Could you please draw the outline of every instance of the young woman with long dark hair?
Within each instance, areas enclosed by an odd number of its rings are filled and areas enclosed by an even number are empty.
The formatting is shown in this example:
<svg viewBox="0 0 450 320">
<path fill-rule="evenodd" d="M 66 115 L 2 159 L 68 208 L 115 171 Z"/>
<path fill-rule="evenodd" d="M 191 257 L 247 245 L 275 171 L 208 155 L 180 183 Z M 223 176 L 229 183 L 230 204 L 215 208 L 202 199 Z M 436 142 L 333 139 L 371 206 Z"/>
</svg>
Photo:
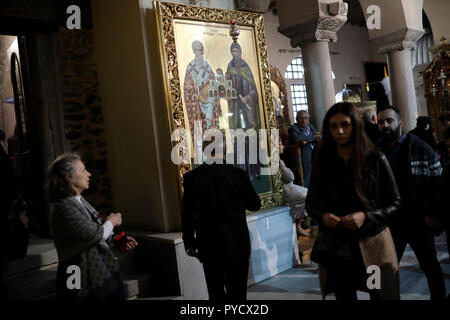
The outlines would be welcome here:
<svg viewBox="0 0 450 320">
<path fill-rule="evenodd" d="M 367 277 L 366 268 L 371 257 L 383 257 L 396 262 L 395 252 L 390 234 L 387 228 L 391 216 L 398 210 L 400 203 L 400 196 L 389 164 L 385 156 L 373 147 L 365 133 L 362 121 L 355 106 L 349 102 L 334 104 L 328 111 L 323 122 L 323 137 L 313 163 L 312 177 L 306 200 L 306 210 L 319 224 L 319 234 L 314 246 L 311 259 L 320 265 L 322 296 L 334 291 L 337 300 L 357 300 L 357 289 L 367 289 L 365 281 Z M 364 252 L 360 242 L 380 234 L 384 242 L 373 252 Z M 394 298 L 385 290 L 381 295 L 371 290 L 371 298 Z M 394 272 L 384 266 L 378 266 L 384 268 L 383 272 L 391 273 L 388 278 L 395 282 Z M 398 290 L 398 283 L 390 283 L 392 291 Z"/>
</svg>

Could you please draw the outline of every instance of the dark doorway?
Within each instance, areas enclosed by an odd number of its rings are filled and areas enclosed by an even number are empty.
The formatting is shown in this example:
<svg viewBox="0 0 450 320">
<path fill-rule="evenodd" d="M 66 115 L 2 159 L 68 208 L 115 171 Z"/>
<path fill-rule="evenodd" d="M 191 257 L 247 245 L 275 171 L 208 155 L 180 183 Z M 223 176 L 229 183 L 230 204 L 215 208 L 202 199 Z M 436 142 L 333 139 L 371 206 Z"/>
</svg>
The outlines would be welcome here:
<svg viewBox="0 0 450 320">
<path fill-rule="evenodd" d="M 3 66 L 1 99 L 1 122 L 0 129 L 5 132 L 5 139 L 3 145 L 11 159 L 16 173 L 17 201 L 17 209 L 28 224 L 30 231 L 40 235 L 48 235 L 48 224 L 46 220 L 44 193 L 42 192 L 43 176 L 41 167 L 42 159 L 37 142 L 40 140 L 37 128 L 39 124 L 32 111 L 33 102 L 29 80 L 30 76 L 26 58 L 26 36 L 19 36 L 1 35 L 1 65 Z"/>
<path fill-rule="evenodd" d="M 37 21 L 31 17 L 27 18 L 23 16 L 17 17 L 14 10 L 10 11 L 1 11 L 0 35 L 2 46 L 0 55 L 4 72 L 1 80 L 4 88 L 8 87 L 1 95 L 0 127 L 6 134 L 4 146 L 11 158 L 16 172 L 18 185 L 17 205 L 21 211 L 26 213 L 30 232 L 40 236 L 50 237 L 48 217 L 50 207 L 45 195 L 45 172 L 48 165 L 56 156 L 64 151 L 64 127 L 63 123 L 59 68 L 59 63 L 56 51 L 57 47 L 55 37 L 58 27 L 56 23 Z"/>
<path fill-rule="evenodd" d="M 381 82 L 388 74 L 388 68 L 386 63 L 374 63 L 368 62 L 364 64 L 365 69 L 366 77 L 369 87 L 369 100 L 373 101 L 377 101 L 377 107 L 378 111 L 382 106 L 390 104 L 386 95 L 384 87 Z"/>
<path fill-rule="evenodd" d="M 48 218 L 50 209 L 50 205 L 45 195 L 45 176 L 48 165 L 60 154 L 70 150 L 70 145 L 66 139 L 63 98 L 63 82 L 61 73 L 60 40 L 61 29 L 66 29 L 67 9 L 69 5 L 78 5 L 81 9 L 81 24 L 83 28 L 91 28 L 92 24 L 90 16 L 90 0 L 1 0 L 0 5 L 0 37 L 14 37 L 17 42 L 16 55 L 11 60 L 11 55 L 6 55 L 9 60 L 11 84 L 14 83 L 14 92 L 4 99 L 10 99 L 9 107 L 14 106 L 15 121 L 9 124 L 15 127 L 17 121 L 16 143 L 17 149 L 14 153 L 18 166 L 22 166 L 21 173 L 21 191 L 29 216 L 30 231 L 42 236 L 50 236 Z M 10 129 L 9 139 L 13 136 Z"/>
</svg>

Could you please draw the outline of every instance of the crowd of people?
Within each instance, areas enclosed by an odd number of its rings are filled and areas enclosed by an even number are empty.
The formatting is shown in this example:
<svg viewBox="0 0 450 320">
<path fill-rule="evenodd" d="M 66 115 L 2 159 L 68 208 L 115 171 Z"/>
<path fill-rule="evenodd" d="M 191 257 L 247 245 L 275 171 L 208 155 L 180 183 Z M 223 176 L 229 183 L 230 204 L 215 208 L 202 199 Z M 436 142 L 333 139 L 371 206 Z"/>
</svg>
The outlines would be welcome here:
<svg viewBox="0 0 450 320">
<path fill-rule="evenodd" d="M 350 103 L 338 103 L 329 109 L 324 119 L 322 136 L 314 135 L 315 129 L 308 123 L 309 117 L 307 111 L 298 111 L 297 123 L 289 129 L 289 143 L 298 145 L 306 155 L 301 157 L 303 173 L 309 185 L 307 190 L 297 189 L 294 196 L 287 194 L 293 190 L 282 173 L 287 201 L 291 204 L 294 197 L 297 203 L 303 203 L 306 210 L 304 214 L 319 224 L 319 234 L 314 244 L 311 259 L 319 264 L 320 269 L 322 294 L 334 292 L 338 300 L 354 300 L 358 289 L 364 290 L 364 281 L 367 277 L 366 268 L 375 261 L 369 257 L 384 257 L 375 264 L 390 265 L 382 271 L 384 279 L 390 279 L 384 290 L 369 291 L 372 299 L 399 299 L 398 266 L 408 243 L 412 248 L 427 279 L 432 300 L 443 300 L 446 294 L 444 278 L 435 250 L 434 236 L 446 230 L 449 234 L 448 210 L 449 172 L 448 157 L 450 153 L 448 140 L 450 132 L 448 114 L 443 114 L 440 119 L 444 128 L 443 139 L 437 145 L 432 131 L 430 118 L 422 116 L 417 118 L 417 127 L 408 133 L 403 132 L 404 123 L 399 110 L 392 106 L 386 106 L 377 113 L 372 109 L 365 110 L 360 117 L 355 106 Z M 375 239 L 384 245 L 372 248 L 362 245 Z M 280 170 L 292 173 L 282 162 Z M 386 252 L 378 252 L 381 247 Z"/>
<path fill-rule="evenodd" d="M 357 290 L 367 291 L 373 300 L 400 300 L 399 265 L 407 244 L 411 246 L 427 279 L 432 301 L 445 300 L 446 290 L 442 270 L 436 255 L 434 236 L 449 228 L 448 206 L 449 174 L 448 157 L 450 148 L 439 154 L 428 117 L 417 118 L 417 128 L 408 133 L 403 132 L 404 123 L 399 110 L 392 106 L 386 106 L 377 113 L 373 110 L 365 111 L 361 116 L 354 104 L 345 102 L 333 105 L 324 116 L 322 136 L 309 122 L 309 112 L 299 111 L 296 118 L 297 123 L 289 129 L 287 143 L 298 146 L 301 151 L 300 161 L 303 169 L 303 186 L 301 177 L 294 175 L 295 168 L 290 168 L 280 159 L 281 178 L 284 185 L 284 194 L 299 235 L 309 235 L 301 226 L 307 217 L 312 223 L 319 225 L 319 232 L 314 244 L 311 259 L 319 265 L 320 286 L 324 297 L 333 291 L 337 300 L 357 300 Z M 203 165 L 185 175 L 183 206 L 183 236 L 187 254 L 199 258 L 203 264 L 210 300 L 245 299 L 249 252 L 248 230 L 245 220 L 245 210 L 257 210 L 260 205 L 246 172 L 225 164 Z M 367 267 L 379 266 L 381 274 L 381 287 L 367 288 Z M 284 155 L 283 159 L 292 166 L 297 166 L 295 155 Z M 446 127 L 443 136 L 445 145 L 449 146 L 450 127 Z M 280 141 L 280 155 L 284 153 L 285 145 Z M 212 238 L 216 239 L 212 248 Z"/>
<path fill-rule="evenodd" d="M 432 300 L 445 300 L 446 291 L 443 273 L 436 255 L 434 236 L 445 231 L 450 232 L 448 193 L 450 189 L 450 120 L 446 114 L 440 118 L 445 129 L 442 134 L 443 140 L 436 144 L 428 117 L 417 117 L 417 127 L 408 133 L 403 132 L 404 123 L 399 110 L 392 106 L 386 106 L 377 112 L 371 110 L 361 114 L 352 103 L 343 102 L 333 105 L 327 112 L 323 121 L 321 135 L 309 122 L 309 112 L 303 111 L 297 112 L 297 123 L 289 129 L 287 143 L 297 145 L 301 150 L 301 162 L 303 169 L 303 183 L 281 159 L 280 167 L 286 202 L 290 205 L 292 218 L 300 235 L 309 236 L 302 224 L 307 220 L 317 224 L 319 229 L 310 258 L 319 265 L 320 285 L 324 297 L 333 291 L 337 300 L 357 300 L 357 290 L 367 291 L 373 300 L 400 299 L 399 264 L 408 243 L 412 249 L 427 280 Z M 251 245 L 246 219 L 246 210 L 257 211 L 261 206 L 261 200 L 252 185 L 248 172 L 224 161 L 224 163 L 203 164 L 184 175 L 182 210 L 182 230 L 186 253 L 199 259 L 203 266 L 210 301 L 245 300 Z M 90 175 L 79 156 L 71 152 L 60 156 L 53 161 L 48 170 L 48 195 L 52 204 L 51 225 L 59 260 L 57 275 L 57 295 L 60 300 L 125 299 L 124 287 L 117 261 L 111 250 L 111 246 L 118 246 L 124 251 L 132 250 L 138 245 L 135 239 L 122 233 L 114 233 L 114 229 L 122 224 L 121 213 L 102 215 L 80 194 L 89 188 Z M 367 288 L 367 268 L 374 265 L 381 267 L 382 288 Z M 79 266 L 82 275 L 80 287 L 72 291 L 67 285 L 70 275 L 66 270 L 73 265 Z M 0 147 L 2 177 L 14 180 L 14 171 L 7 153 Z M 1 205 L 7 211 L 15 198 L 14 189 L 3 183 Z M 279 148 L 282 155 L 285 146 L 280 142 Z M 2 257 L 0 263 L 1 268 L 6 260 Z M 222 148 L 227 144 L 220 140 Z"/>
</svg>

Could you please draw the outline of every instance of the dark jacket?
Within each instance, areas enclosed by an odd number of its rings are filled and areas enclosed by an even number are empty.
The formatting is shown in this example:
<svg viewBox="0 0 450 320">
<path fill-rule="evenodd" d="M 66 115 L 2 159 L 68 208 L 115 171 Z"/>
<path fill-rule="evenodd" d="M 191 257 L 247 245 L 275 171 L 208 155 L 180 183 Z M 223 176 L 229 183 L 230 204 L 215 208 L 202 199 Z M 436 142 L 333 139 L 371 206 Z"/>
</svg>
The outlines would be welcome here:
<svg viewBox="0 0 450 320">
<path fill-rule="evenodd" d="M 450 230 L 450 193 L 450 163 L 444 169 L 441 182 L 440 189 L 440 213 L 445 227 Z M 447 237 L 450 237 L 450 233 L 447 233 Z"/>
<path fill-rule="evenodd" d="M 381 139 L 381 135 L 379 130 L 378 125 L 375 124 L 371 122 L 364 122 L 364 127 L 366 135 L 367 135 L 372 142 L 372 143 L 376 143 L 377 141 Z"/>
<path fill-rule="evenodd" d="M 319 224 L 320 232 L 312 253 L 312 260 L 321 263 L 326 263 L 325 259 L 338 258 L 352 260 L 351 247 L 357 245 L 358 239 L 375 235 L 384 230 L 400 206 L 400 197 L 393 174 L 386 156 L 376 149 L 371 149 L 365 157 L 361 171 L 363 192 L 369 203 L 368 206 L 359 201 L 353 187 L 345 177 L 347 176 L 339 162 L 343 160 L 336 155 L 336 159 L 329 159 L 330 165 L 327 172 L 319 172 L 317 160 L 314 164 L 311 183 L 306 200 L 307 211 Z M 349 230 L 341 226 L 337 228 L 329 228 L 323 224 L 322 217 L 323 213 L 332 213 L 338 216 L 343 216 L 358 211 L 365 212 L 366 218 L 361 228 L 357 230 Z"/>
<path fill-rule="evenodd" d="M 313 135 L 318 131 L 310 124 L 308 124 L 309 132 L 307 135 L 307 130 L 296 125 L 291 126 L 288 131 L 289 139 L 289 144 L 297 144 L 306 140 L 307 144 L 300 144 L 301 152 L 301 159 L 304 177 L 304 186 L 309 187 L 311 172 L 312 161 L 313 151 L 317 144 L 316 140 Z M 295 155 L 291 161 L 297 166 Z M 293 182 L 298 184 L 301 182 L 297 180 Z M 287 163 L 290 165 L 290 162 Z"/>
<path fill-rule="evenodd" d="M 435 139 L 434 138 L 433 133 L 429 130 L 422 130 L 416 127 L 408 133 L 413 134 L 425 142 L 435 151 L 437 150 L 437 144 Z"/>
<path fill-rule="evenodd" d="M 442 172 L 442 167 L 436 155 L 430 146 L 413 134 L 407 134 L 405 138 L 396 151 L 390 151 L 384 148 L 381 140 L 379 145 L 388 158 L 398 186 L 402 200 L 402 205 L 399 213 L 394 222 L 395 226 L 401 226 L 403 230 L 407 229 L 413 231 L 416 227 L 420 227 L 424 226 L 424 216 L 439 217 L 439 185 Z"/>
<path fill-rule="evenodd" d="M 54 240 L 58 255 L 59 264 L 64 266 L 66 261 L 77 261 L 80 268 L 81 278 L 81 288 L 77 294 L 80 298 L 97 299 L 102 299 L 109 293 L 115 290 L 122 285 L 119 273 L 119 265 L 110 248 L 107 242 L 102 239 L 103 233 L 103 226 L 97 222 L 94 222 L 90 212 L 90 207 L 83 206 L 75 197 L 69 197 L 52 204 L 50 220 L 54 235 Z M 67 272 L 58 272 L 59 277 L 56 281 L 61 282 L 61 276 L 67 276 Z"/>
<path fill-rule="evenodd" d="M 256 211 L 261 207 L 261 202 L 252 185 L 247 172 L 232 165 L 226 164 L 204 164 L 184 175 L 184 192 L 182 206 L 182 221 L 183 239 L 186 249 L 198 249 L 200 261 L 206 258 L 222 258 L 231 262 L 250 258 L 250 241 L 246 218 L 246 209 Z"/>
</svg>

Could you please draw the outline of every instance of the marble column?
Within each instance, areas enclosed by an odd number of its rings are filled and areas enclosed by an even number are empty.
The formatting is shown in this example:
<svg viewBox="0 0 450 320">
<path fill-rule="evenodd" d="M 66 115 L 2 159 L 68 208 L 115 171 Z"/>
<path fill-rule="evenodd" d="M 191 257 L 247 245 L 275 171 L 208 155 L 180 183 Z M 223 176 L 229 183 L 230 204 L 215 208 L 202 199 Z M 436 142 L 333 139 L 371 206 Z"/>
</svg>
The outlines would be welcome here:
<svg viewBox="0 0 450 320">
<path fill-rule="evenodd" d="M 305 72 L 305 80 L 309 109 L 311 118 L 311 122 L 318 130 L 322 130 L 322 123 L 326 112 L 335 102 L 335 96 L 330 55 L 329 52 L 329 45 L 328 41 L 317 41 L 301 46 Z"/>
<path fill-rule="evenodd" d="M 414 80 L 413 71 L 411 63 L 411 49 L 404 49 L 402 50 L 394 50 L 387 53 L 387 58 L 389 71 L 393 105 L 399 109 L 405 122 L 404 127 L 404 131 L 407 132 L 415 127 L 416 119 L 418 115 L 418 111 Z"/>
<path fill-rule="evenodd" d="M 399 108 L 405 121 L 405 125 L 404 130 L 407 131 L 415 127 L 415 120 L 418 114 L 417 102 L 414 83 L 413 70 L 411 55 L 411 50 L 415 47 L 418 40 L 423 36 L 425 32 L 423 28 L 423 0 L 411 0 L 405 1 L 378 1 L 377 5 L 379 9 L 379 26 L 368 29 L 369 36 L 369 40 L 377 47 L 380 54 L 386 54 L 389 70 L 392 98 L 392 104 Z M 359 0 L 363 12 L 367 21 L 372 18 L 374 13 L 370 8 L 374 4 L 374 0 Z"/>
<path fill-rule="evenodd" d="M 281 0 L 277 2 L 278 16 L 280 24 L 278 31 L 291 39 L 291 43 L 292 47 L 301 47 L 305 72 L 304 74 L 308 101 L 308 106 L 311 118 L 311 122 L 318 130 L 322 130 L 322 123 L 326 112 L 335 102 L 335 96 L 330 55 L 329 52 L 329 41 L 337 42 L 337 31 L 347 22 L 348 4 L 340 0 L 332 2 L 328 0 L 313 0 L 297 1 Z"/>
</svg>

